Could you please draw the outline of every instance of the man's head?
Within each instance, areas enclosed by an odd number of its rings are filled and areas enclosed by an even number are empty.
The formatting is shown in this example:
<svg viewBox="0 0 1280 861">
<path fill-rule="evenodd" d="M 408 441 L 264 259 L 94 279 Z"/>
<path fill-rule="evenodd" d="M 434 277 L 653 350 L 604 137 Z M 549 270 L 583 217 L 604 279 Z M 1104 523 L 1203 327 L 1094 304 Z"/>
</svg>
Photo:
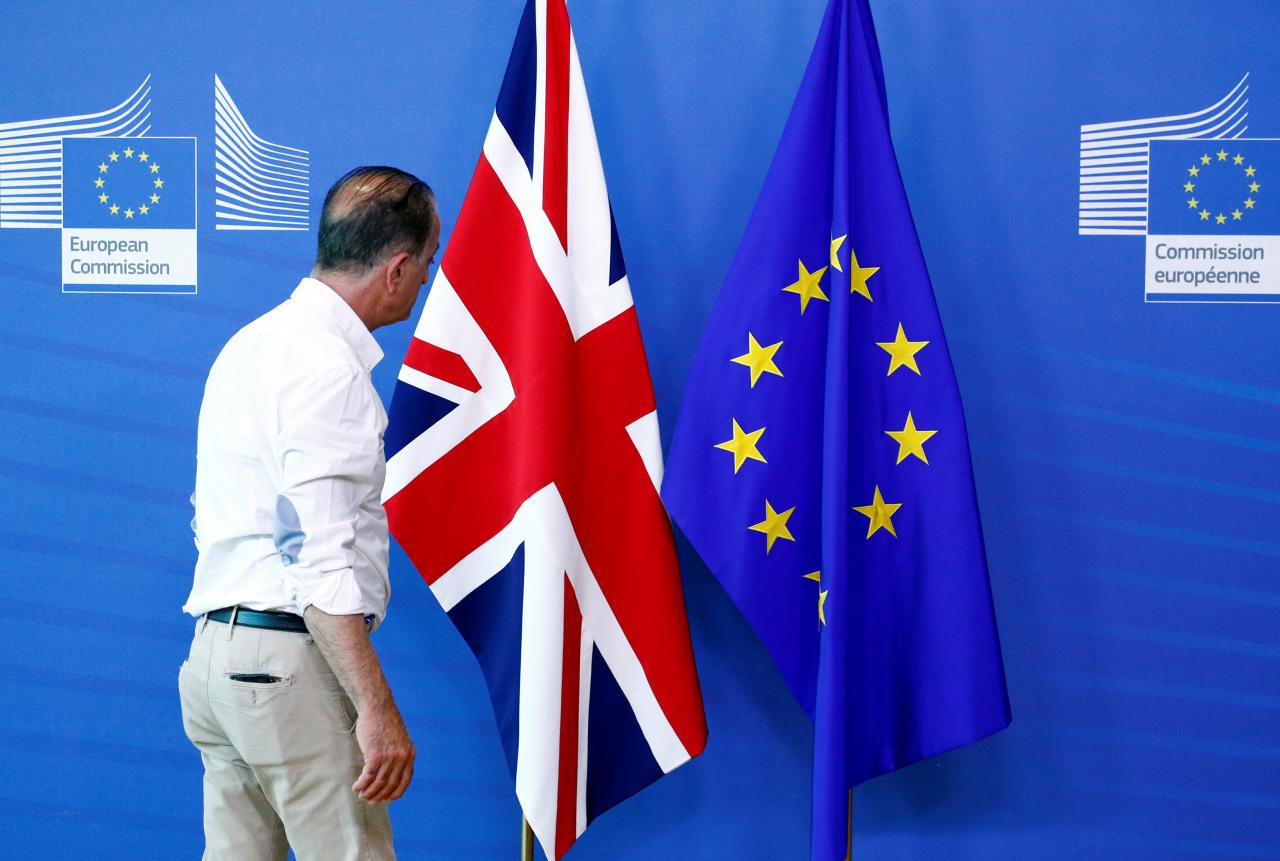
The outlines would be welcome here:
<svg viewBox="0 0 1280 861">
<path fill-rule="evenodd" d="M 409 317 L 438 247 L 441 227 L 433 191 L 421 180 L 405 171 L 385 166 L 357 167 L 338 180 L 326 195 L 320 220 L 317 253 L 313 274 L 344 297 L 371 330 Z"/>
</svg>

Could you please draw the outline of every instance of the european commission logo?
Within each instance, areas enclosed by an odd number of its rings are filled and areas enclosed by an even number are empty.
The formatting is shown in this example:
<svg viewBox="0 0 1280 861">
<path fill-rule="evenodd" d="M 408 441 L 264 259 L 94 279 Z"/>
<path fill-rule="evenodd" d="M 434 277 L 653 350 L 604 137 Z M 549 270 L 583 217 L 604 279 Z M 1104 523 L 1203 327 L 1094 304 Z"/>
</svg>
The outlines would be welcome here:
<svg viewBox="0 0 1280 861">
<path fill-rule="evenodd" d="M 1151 143 L 1151 201 L 1149 230 L 1146 242 L 1146 294 L 1150 301 L 1280 301 L 1280 212 L 1264 183 L 1269 171 L 1280 176 L 1280 141 L 1243 138 L 1220 142 L 1215 148 L 1199 141 L 1159 141 Z"/>
<path fill-rule="evenodd" d="M 1268 187 L 1268 176 L 1280 176 L 1280 139 L 1247 138 L 1248 74 L 1220 100 L 1204 109 L 1185 114 L 1126 121 L 1091 124 L 1081 127 L 1079 226 L 1080 235 L 1145 235 L 1145 296 L 1147 302 L 1280 302 L 1280 201 Z"/>
<path fill-rule="evenodd" d="M 197 289 L 197 143 L 195 137 L 152 137 L 151 76 L 147 76 L 128 98 L 110 108 L 93 113 L 0 123 L 0 230 L 56 229 L 62 232 L 62 290 L 68 293 L 195 293 Z M 306 231 L 310 225 L 310 153 L 306 150 L 269 141 L 257 135 L 219 77 L 214 75 L 213 223 L 216 230 L 259 231 Z"/>
<path fill-rule="evenodd" d="M 63 180 L 62 272 L 63 292 L 116 292 L 195 293 L 197 286 L 196 138 L 66 138 L 62 150 Z"/>
</svg>

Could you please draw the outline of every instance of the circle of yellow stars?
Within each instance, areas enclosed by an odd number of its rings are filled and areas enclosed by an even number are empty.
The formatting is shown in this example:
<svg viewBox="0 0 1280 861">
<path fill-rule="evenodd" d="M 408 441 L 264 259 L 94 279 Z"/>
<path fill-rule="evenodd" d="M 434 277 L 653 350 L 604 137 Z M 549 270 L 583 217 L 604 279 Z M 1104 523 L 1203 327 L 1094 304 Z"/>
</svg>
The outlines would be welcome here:
<svg viewBox="0 0 1280 861">
<path fill-rule="evenodd" d="M 853 246 L 847 248 L 847 272 L 842 254 L 848 234 L 831 238 L 829 259 L 825 265 L 811 270 L 803 259 L 797 260 L 797 278 L 781 290 L 798 297 L 800 315 L 804 315 L 812 302 L 831 302 L 822 285 L 823 277 L 830 271 L 848 274 L 851 295 L 857 294 L 870 303 L 874 301 L 871 279 L 880 271 L 880 267 L 862 265 Z M 747 331 L 747 351 L 728 360 L 747 369 L 750 389 L 754 389 L 768 376 L 785 377 L 778 361 L 785 342 L 761 343 L 755 331 Z M 736 417 L 731 417 L 730 438 L 713 446 L 732 455 L 735 476 L 751 462 L 769 463 L 760 447 L 768 427 L 744 429 Z M 911 340 L 900 321 L 891 340 L 877 341 L 874 345 L 888 355 L 886 378 L 903 369 L 921 377 L 918 354 L 931 343 L 927 340 Z M 913 457 L 927 466 L 929 462 L 924 446 L 939 431 L 917 427 L 914 412 L 909 410 L 900 429 L 892 427 L 883 431 L 897 446 L 895 466 Z M 867 518 L 866 541 L 883 532 L 893 539 L 898 535 L 893 519 L 904 503 L 886 501 L 879 484 L 874 484 L 868 504 L 851 506 L 852 511 Z M 788 524 L 796 511 L 796 506 L 775 508 L 772 500 L 765 498 L 763 520 L 746 527 L 765 536 L 765 554 L 769 555 L 778 541 L 797 541 Z M 803 574 L 804 578 L 818 583 L 818 615 L 821 626 L 828 624 L 824 610 L 830 590 L 822 588 L 821 570 Z"/>
<path fill-rule="evenodd" d="M 1261 189 L 1257 176 L 1257 169 L 1253 164 L 1247 164 L 1243 154 L 1237 153 L 1233 155 L 1223 148 L 1215 153 L 1203 153 L 1188 170 L 1188 179 L 1183 185 L 1183 191 L 1191 196 L 1186 201 L 1189 210 L 1198 217 L 1200 221 L 1210 222 L 1220 226 L 1227 225 L 1229 215 L 1231 221 L 1242 221 L 1246 212 L 1254 208 L 1257 202 L 1255 197 Z M 1224 162 L 1229 168 L 1240 168 L 1244 179 L 1248 180 L 1246 196 L 1235 209 L 1228 213 L 1219 211 L 1215 214 L 1203 204 L 1195 195 L 1196 186 L 1202 170 Z"/>
<path fill-rule="evenodd" d="M 113 217 L 120 216 L 124 220 L 132 220 L 146 216 L 161 199 L 160 192 L 164 187 L 164 180 L 160 175 L 160 165 L 152 160 L 150 154 L 145 151 L 136 151 L 130 146 L 118 152 L 113 150 L 98 166 L 98 175 L 94 181 L 94 186 L 98 193 L 97 199 Z M 111 168 L 119 164 L 122 157 L 127 161 L 133 161 L 146 166 L 148 174 L 152 177 L 152 193 L 136 207 L 127 207 L 123 209 L 109 195 L 106 185 L 106 179 Z"/>
</svg>

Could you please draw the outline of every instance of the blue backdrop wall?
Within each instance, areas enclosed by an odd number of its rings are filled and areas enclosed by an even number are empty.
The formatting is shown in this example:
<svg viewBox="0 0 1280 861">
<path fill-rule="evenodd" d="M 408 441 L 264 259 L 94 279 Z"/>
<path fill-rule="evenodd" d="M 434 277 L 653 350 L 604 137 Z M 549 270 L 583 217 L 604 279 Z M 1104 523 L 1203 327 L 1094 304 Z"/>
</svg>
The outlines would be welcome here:
<svg viewBox="0 0 1280 861">
<path fill-rule="evenodd" d="M 1013 728 L 984 742 L 877 780 L 857 792 L 855 857 L 883 859 L 1280 859 L 1280 354 L 1274 304 L 1144 303 L 1142 237 L 1078 233 L 1082 124 L 1191 113 L 1219 101 L 1248 73 L 1247 137 L 1280 137 L 1280 19 L 1272 2 L 1142 0 L 1057 4 L 874 0 L 896 144 L 964 396 L 1015 718 Z M 0 549 L 0 841 L 8 858 L 196 858 L 200 850 L 200 765 L 181 730 L 175 679 L 192 627 L 180 613 L 195 556 L 187 526 L 201 383 L 218 349 L 237 328 L 283 299 L 309 267 L 315 231 L 223 231 L 214 210 L 215 74 L 258 136 L 308 152 L 311 227 L 327 184 L 355 163 L 399 164 L 435 185 L 449 231 L 480 149 L 522 3 L 344 3 L 44 3 L 8 17 L 0 36 L 0 124 L 92 113 L 120 104 L 150 75 L 148 135 L 197 137 L 198 295 L 64 294 L 58 231 L 20 228 L 20 175 L 29 127 L 0 126 L 0 232 Z M 655 379 L 664 431 L 669 434 L 693 351 L 772 154 L 821 19 L 821 0 L 616 3 L 570 2 L 613 203 Z M 807 857 L 811 728 L 747 626 L 686 546 L 684 574 L 712 738 L 706 754 L 599 820 L 571 854 L 578 859 L 799 859 Z M 515 858 L 519 816 L 482 680 L 470 653 L 399 551 L 393 552 L 391 612 L 376 641 L 421 753 L 417 780 L 392 814 L 404 858 Z M 411 331 L 408 324 L 377 333 L 388 357 L 374 376 L 386 398 Z M 1259 148 L 1259 207 L 1267 204 L 1273 162 Z"/>
</svg>

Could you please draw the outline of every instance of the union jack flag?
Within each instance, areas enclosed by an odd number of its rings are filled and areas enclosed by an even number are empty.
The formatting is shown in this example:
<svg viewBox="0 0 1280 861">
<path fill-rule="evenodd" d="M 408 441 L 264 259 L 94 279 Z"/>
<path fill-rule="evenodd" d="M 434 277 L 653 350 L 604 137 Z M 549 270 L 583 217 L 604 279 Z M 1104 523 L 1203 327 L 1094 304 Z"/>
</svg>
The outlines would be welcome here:
<svg viewBox="0 0 1280 861">
<path fill-rule="evenodd" d="M 400 372 L 384 440 L 388 460 L 384 499 L 392 531 L 474 652 L 486 678 L 519 801 L 547 857 L 560 858 L 596 816 L 703 751 L 706 728 L 670 525 L 659 497 L 662 463 L 653 389 L 614 223 L 579 61 L 564 0 L 528 0 L 477 168 Z"/>
</svg>

